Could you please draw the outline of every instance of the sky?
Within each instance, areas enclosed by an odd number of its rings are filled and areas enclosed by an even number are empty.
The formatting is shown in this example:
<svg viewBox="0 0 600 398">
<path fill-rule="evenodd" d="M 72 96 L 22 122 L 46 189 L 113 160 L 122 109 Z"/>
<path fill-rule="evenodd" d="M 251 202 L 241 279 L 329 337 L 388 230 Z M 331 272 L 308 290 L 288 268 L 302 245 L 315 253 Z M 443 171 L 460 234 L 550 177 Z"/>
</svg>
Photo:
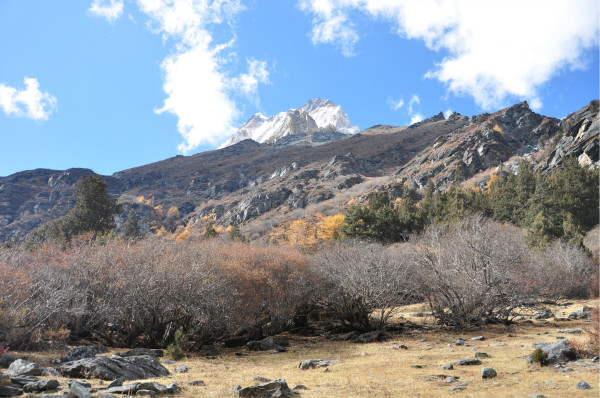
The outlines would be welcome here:
<svg viewBox="0 0 600 398">
<path fill-rule="evenodd" d="M 599 35 L 600 7 L 596 0 L 235 0 L 1 0 L 0 11 L 0 176 L 37 168 L 64 169 L 83 166 L 103 175 L 180 155 L 189 155 L 217 148 L 257 111 L 269 116 L 302 105 L 312 98 L 326 98 L 341 106 L 353 124 L 363 129 L 379 124 L 405 126 L 443 111 L 447 115 L 454 111 L 469 116 L 498 110 L 525 100 L 537 113 L 562 118 L 599 97 Z"/>
</svg>

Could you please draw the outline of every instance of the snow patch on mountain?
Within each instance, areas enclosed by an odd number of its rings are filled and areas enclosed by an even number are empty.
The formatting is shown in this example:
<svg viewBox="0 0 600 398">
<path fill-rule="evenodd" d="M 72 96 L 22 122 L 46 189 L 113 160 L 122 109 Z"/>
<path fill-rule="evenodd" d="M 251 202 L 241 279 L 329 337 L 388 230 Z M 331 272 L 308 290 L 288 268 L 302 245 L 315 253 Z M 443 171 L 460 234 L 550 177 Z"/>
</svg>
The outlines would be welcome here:
<svg viewBox="0 0 600 398">
<path fill-rule="evenodd" d="M 316 98 L 299 107 L 267 117 L 258 112 L 240 127 L 240 129 L 228 140 L 218 148 L 229 146 L 246 139 L 251 139 L 260 143 L 271 143 L 276 141 L 280 138 L 291 134 L 306 133 L 325 130 L 334 131 L 349 135 L 359 132 L 359 125 L 352 126 L 349 118 L 343 111 L 341 107 L 329 100 Z"/>
</svg>

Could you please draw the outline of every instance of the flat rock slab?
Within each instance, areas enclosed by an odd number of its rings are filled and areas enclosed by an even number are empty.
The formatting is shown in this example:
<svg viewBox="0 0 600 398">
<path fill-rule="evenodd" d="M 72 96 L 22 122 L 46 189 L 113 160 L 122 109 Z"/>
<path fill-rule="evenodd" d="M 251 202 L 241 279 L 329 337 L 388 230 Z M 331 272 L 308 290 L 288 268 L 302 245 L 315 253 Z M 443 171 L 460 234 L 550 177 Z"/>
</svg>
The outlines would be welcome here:
<svg viewBox="0 0 600 398">
<path fill-rule="evenodd" d="M 459 360 L 454 363 L 456 365 L 467 366 L 474 365 L 478 365 L 482 363 L 477 359 L 475 358 L 466 358 L 468 359 L 463 359 Z"/>
<path fill-rule="evenodd" d="M 322 360 L 320 359 L 310 359 L 312 360 L 307 360 L 300 362 L 298 366 L 300 370 L 305 370 L 313 368 L 321 367 L 325 367 L 329 366 L 332 362 Z"/>
<path fill-rule="evenodd" d="M 137 356 L 146 355 L 154 357 L 162 357 L 164 356 L 164 352 L 162 350 L 158 349 L 136 348 L 132 349 L 125 352 L 117 353 L 118 356 L 125 357 Z"/>
<path fill-rule="evenodd" d="M 108 351 L 106 347 L 102 346 L 79 346 L 71 349 L 66 357 L 67 361 L 74 361 L 86 358 L 92 358 L 96 356 L 96 354 L 106 352 Z"/>
<path fill-rule="evenodd" d="M 10 386 L 0 386 L 0 397 L 11 397 L 18 396 L 23 394 L 22 390 L 18 388 Z"/>
<path fill-rule="evenodd" d="M 289 387 L 284 379 L 273 380 L 273 381 L 255 386 L 248 387 L 238 390 L 238 397 L 243 398 L 289 398 L 293 397 L 293 394 Z"/>
<path fill-rule="evenodd" d="M 29 383 L 23 386 L 23 392 L 41 392 L 45 391 L 54 390 L 58 388 L 60 384 L 57 380 L 52 379 L 48 380 L 42 380 Z"/>
<path fill-rule="evenodd" d="M 68 377 L 92 379 L 114 380 L 120 378 L 124 380 L 135 380 L 166 376 L 170 373 L 166 368 L 157 361 L 154 357 L 145 355 L 141 356 L 124 357 L 116 356 L 110 358 L 103 356 L 99 356 L 66 363 L 56 368 L 64 377 Z"/>
</svg>

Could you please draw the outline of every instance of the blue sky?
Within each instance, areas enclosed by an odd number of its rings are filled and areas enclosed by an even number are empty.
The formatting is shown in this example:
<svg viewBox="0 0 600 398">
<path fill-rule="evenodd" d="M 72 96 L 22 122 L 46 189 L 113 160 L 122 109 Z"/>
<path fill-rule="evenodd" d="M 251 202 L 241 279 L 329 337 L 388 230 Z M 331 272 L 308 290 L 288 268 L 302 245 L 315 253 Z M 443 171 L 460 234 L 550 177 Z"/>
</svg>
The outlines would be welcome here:
<svg viewBox="0 0 600 398">
<path fill-rule="evenodd" d="M 598 25 L 600 8 L 595 0 L 566 1 L 558 0 L 503 1 L 441 0 L 402 1 L 350 0 L 88 0 L 84 1 L 6 0 L 0 1 L 0 104 L 0 176 L 35 168 L 86 167 L 104 175 L 181 154 L 191 154 L 216 148 L 256 111 L 268 115 L 303 105 L 309 98 L 327 98 L 342 106 L 352 122 L 364 129 L 376 124 L 404 125 L 439 112 L 455 111 L 469 116 L 526 100 L 539 113 L 561 118 L 599 97 Z"/>
</svg>

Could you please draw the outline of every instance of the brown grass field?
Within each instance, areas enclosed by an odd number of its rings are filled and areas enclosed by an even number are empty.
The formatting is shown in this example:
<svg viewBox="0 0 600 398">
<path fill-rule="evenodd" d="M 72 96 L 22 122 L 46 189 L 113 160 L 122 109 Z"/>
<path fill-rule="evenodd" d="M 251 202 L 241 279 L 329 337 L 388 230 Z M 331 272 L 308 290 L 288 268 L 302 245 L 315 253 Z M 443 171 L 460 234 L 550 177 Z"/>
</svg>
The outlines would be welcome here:
<svg viewBox="0 0 600 398">
<path fill-rule="evenodd" d="M 536 342 L 555 342 L 560 335 L 581 344 L 590 337 L 586 334 L 557 334 L 557 329 L 591 328 L 590 320 L 557 321 L 553 318 L 510 326 L 496 326 L 460 333 L 431 327 L 432 319 L 411 317 L 412 313 L 428 310 L 423 304 L 399 308 L 395 321 L 409 320 L 414 323 L 423 324 L 423 328 L 410 329 L 403 334 L 394 335 L 385 341 L 368 344 L 359 344 L 343 341 L 331 341 L 324 337 L 300 337 L 284 334 L 280 336 L 290 341 L 289 352 L 274 354 L 267 352 L 248 352 L 245 348 L 231 349 L 219 349 L 215 359 L 205 359 L 206 353 L 193 354 L 175 364 L 165 365 L 172 373 L 167 377 L 154 380 L 162 384 L 177 383 L 183 390 L 174 397 L 234 397 L 238 394 L 230 389 L 236 385 L 247 386 L 261 383 L 251 381 L 256 376 L 272 379 L 284 378 L 291 388 L 299 384 L 307 386 L 298 397 L 528 397 L 534 394 L 542 394 L 547 397 L 599 397 L 599 363 L 584 359 L 564 365 L 574 368 L 572 372 L 562 373 L 552 366 L 544 367 L 530 365 L 525 357 L 533 351 L 532 344 Z M 454 370 L 442 370 L 439 366 L 465 358 L 473 358 L 476 352 L 485 352 L 491 357 L 481 359 L 482 364 L 474 366 L 454 366 Z M 558 318 L 566 318 L 570 312 L 580 309 L 582 305 L 592 306 L 599 305 L 597 300 L 573 302 L 565 308 L 548 305 Z M 336 362 L 327 368 L 300 370 L 297 363 L 307 359 L 322 359 Z M 494 379 L 481 380 L 481 367 L 493 367 L 499 375 Z M 576 389 L 576 384 L 582 380 L 588 382 L 594 389 L 585 391 Z M 459 383 L 447 384 L 439 374 L 459 378 Z M 173 373 L 178 364 L 185 364 L 190 370 L 185 373 Z M 450 392 L 450 387 L 467 382 L 466 389 Z M 467 345 L 462 346 L 453 345 L 459 337 L 465 337 Z M 202 379 L 204 386 L 191 386 L 187 383 Z M 471 337 L 485 335 L 485 341 L 472 341 Z M 394 344 L 404 344 L 408 349 L 395 349 Z M 100 386 L 100 382 L 91 380 L 94 386 Z M 234 352 L 243 352 L 242 357 L 236 356 Z M 29 360 L 36 356 L 28 353 Z M 418 369 L 410 365 L 422 365 Z"/>
</svg>

